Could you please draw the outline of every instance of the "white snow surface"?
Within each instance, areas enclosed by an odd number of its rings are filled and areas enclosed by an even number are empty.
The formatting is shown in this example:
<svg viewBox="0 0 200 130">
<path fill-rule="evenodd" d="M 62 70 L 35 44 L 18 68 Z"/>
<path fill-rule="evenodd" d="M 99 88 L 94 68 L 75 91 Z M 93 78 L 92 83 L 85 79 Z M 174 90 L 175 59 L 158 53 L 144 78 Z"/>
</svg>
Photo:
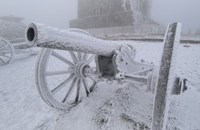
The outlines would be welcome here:
<svg viewBox="0 0 200 130">
<path fill-rule="evenodd" d="M 0 66 L 0 129 L 3 130 L 100 130 L 98 129 L 107 130 L 131 130 L 135 128 L 140 128 L 149 129 L 151 124 L 153 103 L 153 94 L 146 91 L 146 86 L 136 84 L 112 82 L 110 83 L 104 82 L 100 82 L 93 93 L 88 97 L 84 99 L 80 104 L 68 111 L 63 111 L 55 110 L 44 103 L 38 93 L 35 83 L 35 64 L 37 57 L 33 56 L 25 59 L 17 59 L 12 63 L 8 65 Z M 200 130 L 200 61 L 199 63 L 200 55 L 200 44 L 181 44 L 178 50 L 176 74 L 182 78 L 186 78 L 189 80 L 188 85 L 189 89 L 180 95 L 174 95 L 171 99 L 168 123 L 168 130 Z M 136 60 L 144 59 L 146 61 L 158 64 L 162 51 L 162 44 L 158 42 L 141 42 L 135 43 L 132 44 L 136 49 Z M 123 43 L 131 43 L 131 41 L 123 41 Z"/>
</svg>

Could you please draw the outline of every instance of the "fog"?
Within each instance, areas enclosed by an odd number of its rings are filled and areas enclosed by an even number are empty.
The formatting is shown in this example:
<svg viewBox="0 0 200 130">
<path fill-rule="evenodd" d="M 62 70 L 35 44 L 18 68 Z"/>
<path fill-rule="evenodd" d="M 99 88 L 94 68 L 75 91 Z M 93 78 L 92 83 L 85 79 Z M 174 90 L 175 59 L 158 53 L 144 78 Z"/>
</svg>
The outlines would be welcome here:
<svg viewBox="0 0 200 130">
<path fill-rule="evenodd" d="M 193 31 L 197 29 L 200 29 L 200 0 L 151 0 L 153 1 L 152 6 L 152 15 L 153 19 L 162 23 L 166 25 L 168 23 L 174 21 L 178 21 L 182 23 L 183 25 L 183 30 L 185 31 L 189 31 L 189 30 Z"/>
<path fill-rule="evenodd" d="M 37 22 L 42 23 L 61 28 L 67 28 L 68 26 L 68 22 L 71 18 L 72 19 L 76 18 L 76 14 L 77 8 L 76 9 L 77 4 L 76 0 L 0 0 L 0 16 L 10 15 L 15 16 L 17 16 L 25 18 L 26 22 Z"/>
<path fill-rule="evenodd" d="M 67 28 L 68 26 L 68 20 L 76 18 L 77 10 L 77 0 L 0 0 L 0 14 L 1 16 L 10 15 L 23 17 L 27 20 L 25 21 L 34 22 L 38 22 L 43 23 L 61 28 Z M 200 8 L 199 10 L 200 1 L 198 0 L 151 0 L 153 1 L 152 6 L 152 18 L 157 21 L 165 25 L 170 22 L 174 21 L 178 21 L 183 23 L 184 30 L 187 31 L 191 29 L 192 30 L 196 30 L 194 29 L 200 28 Z"/>
</svg>

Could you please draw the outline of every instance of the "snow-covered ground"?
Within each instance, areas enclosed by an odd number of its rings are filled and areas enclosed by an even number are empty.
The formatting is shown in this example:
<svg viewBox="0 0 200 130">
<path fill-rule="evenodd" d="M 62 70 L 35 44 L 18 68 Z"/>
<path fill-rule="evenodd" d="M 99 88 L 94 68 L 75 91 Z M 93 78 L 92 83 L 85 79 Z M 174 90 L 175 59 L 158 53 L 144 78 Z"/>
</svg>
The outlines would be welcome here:
<svg viewBox="0 0 200 130">
<path fill-rule="evenodd" d="M 132 84 L 128 83 L 120 84 L 116 82 L 110 83 L 102 82 L 98 84 L 94 92 L 89 97 L 84 99 L 80 104 L 69 111 L 59 111 L 51 108 L 43 102 L 37 91 L 34 74 L 35 70 L 35 64 L 37 57 L 33 55 L 33 57 L 22 59 L 17 59 L 11 64 L 3 66 L 0 66 L 0 129 L 3 130 L 79 130 L 93 130 L 97 129 L 108 130 L 131 130 L 135 128 L 148 129 L 150 128 L 152 118 L 153 96 L 152 92 L 147 92 L 145 86 Z M 187 44 L 188 45 L 181 44 L 178 51 L 177 69 L 176 70 L 177 75 L 189 80 L 188 85 L 189 89 L 184 93 L 178 96 L 172 96 L 171 100 L 168 124 L 168 130 L 200 130 L 200 52 L 200 44 L 193 45 Z M 150 62 L 158 63 L 162 52 L 162 43 L 140 42 L 133 44 L 137 51 L 136 59 L 138 60 L 143 59 Z M 131 43 L 131 41 L 122 41 L 125 43 Z"/>
</svg>

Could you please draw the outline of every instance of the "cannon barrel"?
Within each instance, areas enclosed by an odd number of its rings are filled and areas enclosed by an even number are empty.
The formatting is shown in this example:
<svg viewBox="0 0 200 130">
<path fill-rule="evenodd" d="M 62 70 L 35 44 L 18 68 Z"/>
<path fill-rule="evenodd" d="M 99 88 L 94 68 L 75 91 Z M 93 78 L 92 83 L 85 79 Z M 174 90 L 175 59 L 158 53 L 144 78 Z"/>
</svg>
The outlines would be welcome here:
<svg viewBox="0 0 200 130">
<path fill-rule="evenodd" d="M 96 38 L 93 37 L 88 35 L 85 33 L 78 33 L 74 31 L 66 30 L 62 30 L 55 28 L 39 24 L 35 24 L 33 23 L 29 25 L 26 32 L 26 39 L 28 43 L 29 46 L 34 46 L 48 48 L 64 50 L 80 52 L 87 53 L 96 54 L 104 56 L 108 56 L 112 55 L 114 50 L 116 50 L 119 46 L 120 45 L 113 41 L 108 41 Z"/>
</svg>

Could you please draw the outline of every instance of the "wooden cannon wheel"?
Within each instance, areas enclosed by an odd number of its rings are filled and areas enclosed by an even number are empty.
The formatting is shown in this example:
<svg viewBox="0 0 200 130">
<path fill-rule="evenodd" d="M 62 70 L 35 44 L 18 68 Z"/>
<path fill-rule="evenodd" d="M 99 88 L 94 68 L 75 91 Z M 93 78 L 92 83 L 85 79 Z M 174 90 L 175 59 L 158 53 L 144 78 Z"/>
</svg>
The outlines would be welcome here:
<svg viewBox="0 0 200 130">
<path fill-rule="evenodd" d="M 164 43 L 163 54 L 162 53 L 161 63 L 158 76 L 156 91 L 155 96 L 154 104 L 153 115 L 152 130 L 166 130 L 167 125 L 168 115 L 169 109 L 170 99 L 174 85 L 175 81 L 175 68 L 176 57 L 178 45 L 180 43 L 181 29 L 181 24 L 179 23 L 171 23 L 173 24 L 169 24 L 165 37 Z"/>
<path fill-rule="evenodd" d="M 9 41 L 2 37 L 0 37 L 0 65 L 3 64 L 7 64 L 13 61 L 15 55 L 15 51 L 13 46 L 12 45 Z"/>
<path fill-rule="evenodd" d="M 94 58 L 95 56 L 91 54 L 81 53 L 80 52 L 64 51 L 49 49 L 44 48 L 40 53 L 36 67 L 36 82 L 39 92 L 39 93 L 44 101 L 49 105 L 55 108 L 60 109 L 69 109 L 74 106 L 80 102 L 82 98 L 89 96 L 90 92 L 92 91 L 96 84 L 97 83 L 95 79 L 89 76 L 84 75 L 83 72 L 84 71 L 86 67 L 91 69 L 92 67 L 95 72 L 95 65 Z M 78 31 L 77 31 L 73 29 L 72 31 L 74 32 L 81 33 L 84 35 L 89 35 L 89 34 Z"/>
</svg>

